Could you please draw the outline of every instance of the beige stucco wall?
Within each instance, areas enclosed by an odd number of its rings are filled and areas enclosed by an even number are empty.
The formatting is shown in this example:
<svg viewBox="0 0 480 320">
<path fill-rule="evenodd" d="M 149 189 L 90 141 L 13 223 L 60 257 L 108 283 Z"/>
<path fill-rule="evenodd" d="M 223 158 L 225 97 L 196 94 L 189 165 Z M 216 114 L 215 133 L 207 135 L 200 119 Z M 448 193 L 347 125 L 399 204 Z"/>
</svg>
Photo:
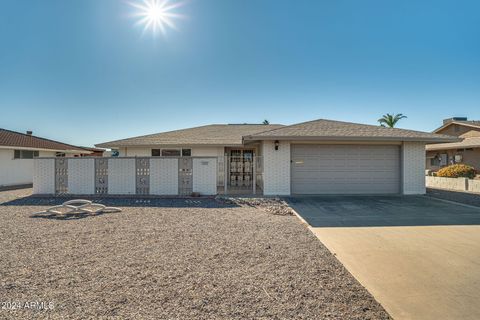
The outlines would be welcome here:
<svg viewBox="0 0 480 320">
<path fill-rule="evenodd" d="M 33 159 L 14 159 L 14 149 L 0 149 L 0 186 L 9 186 L 25 184 L 29 184 L 33 183 Z M 39 157 L 55 157 L 55 152 L 39 151 Z"/>
<path fill-rule="evenodd" d="M 459 150 L 455 149 L 445 150 L 431 151 L 427 151 L 426 156 L 427 154 L 426 161 L 426 169 L 432 170 L 436 170 L 440 169 L 440 166 L 432 166 L 430 160 L 430 159 L 438 154 L 448 154 L 448 160 L 447 165 L 449 165 L 451 160 L 454 156 L 458 154 L 464 156 L 460 163 L 469 165 L 473 167 L 478 170 L 480 170 L 480 148 L 473 148 L 473 150 Z"/>
</svg>

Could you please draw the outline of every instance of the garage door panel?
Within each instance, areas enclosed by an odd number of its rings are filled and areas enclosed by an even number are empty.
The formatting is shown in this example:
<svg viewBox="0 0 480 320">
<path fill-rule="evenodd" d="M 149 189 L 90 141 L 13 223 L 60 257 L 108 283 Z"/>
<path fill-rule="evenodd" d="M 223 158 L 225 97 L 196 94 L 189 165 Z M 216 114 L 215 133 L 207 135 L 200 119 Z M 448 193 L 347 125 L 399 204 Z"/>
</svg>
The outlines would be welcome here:
<svg viewBox="0 0 480 320">
<path fill-rule="evenodd" d="M 375 176 L 381 174 L 383 177 L 366 177 L 366 173 L 367 174 L 373 173 L 369 171 L 354 171 L 346 172 L 349 174 L 345 174 L 345 171 L 304 171 L 302 172 L 297 172 L 295 178 L 303 179 L 301 181 L 319 181 L 318 175 L 321 175 L 321 180 L 332 179 L 340 181 L 344 180 L 347 181 L 357 180 L 368 181 L 380 181 L 384 180 L 389 181 L 393 179 L 397 179 L 397 174 L 390 171 L 379 171 L 375 172 Z"/>
<path fill-rule="evenodd" d="M 292 145 L 292 194 L 333 194 L 337 193 L 344 194 L 388 193 L 400 193 L 400 146 L 372 145 Z"/>
<path fill-rule="evenodd" d="M 398 189 L 391 186 L 391 184 L 376 184 L 373 186 L 367 183 L 350 183 L 343 185 L 336 183 L 327 183 L 323 184 L 313 183 L 311 185 L 307 184 L 303 185 L 303 189 L 299 189 L 295 194 L 376 194 L 397 193 Z"/>
</svg>

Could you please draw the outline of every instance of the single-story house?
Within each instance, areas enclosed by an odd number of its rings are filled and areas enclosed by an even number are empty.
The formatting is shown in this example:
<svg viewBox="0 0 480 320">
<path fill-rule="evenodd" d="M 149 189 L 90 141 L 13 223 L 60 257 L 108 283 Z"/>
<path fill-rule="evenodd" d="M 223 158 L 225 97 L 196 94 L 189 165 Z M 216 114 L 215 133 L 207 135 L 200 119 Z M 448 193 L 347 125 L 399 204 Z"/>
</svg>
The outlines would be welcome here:
<svg viewBox="0 0 480 320">
<path fill-rule="evenodd" d="M 81 146 L 80 148 L 89 152 L 91 153 L 83 153 L 78 156 L 84 157 L 88 156 L 89 157 L 103 157 L 104 155 L 105 149 L 100 148 L 86 147 Z"/>
<path fill-rule="evenodd" d="M 445 119 L 442 126 L 433 131 L 435 133 L 456 136 L 462 141 L 448 143 L 432 144 L 427 144 L 426 147 L 427 152 L 426 157 L 426 168 L 429 170 L 436 170 L 448 165 L 458 163 L 466 164 L 480 170 L 480 121 L 469 121 L 468 118 L 460 117 Z"/>
<path fill-rule="evenodd" d="M 68 157 L 79 156 L 87 154 L 91 154 L 91 152 L 82 148 L 60 142 L 33 136 L 30 130 L 25 134 L 0 128 L 0 187 L 32 184 L 33 178 L 33 157 Z"/>
<path fill-rule="evenodd" d="M 261 175 L 255 180 L 264 195 L 318 194 L 425 194 L 425 144 L 431 143 L 457 142 L 458 138 L 446 135 L 369 125 L 320 119 L 292 125 L 216 124 L 119 140 L 97 144 L 97 147 L 117 149 L 120 157 L 139 156 L 167 157 L 194 156 L 215 156 L 227 166 L 220 165 L 226 175 L 218 179 L 218 185 L 225 181 L 229 189 L 250 184 L 253 176 Z"/>
</svg>

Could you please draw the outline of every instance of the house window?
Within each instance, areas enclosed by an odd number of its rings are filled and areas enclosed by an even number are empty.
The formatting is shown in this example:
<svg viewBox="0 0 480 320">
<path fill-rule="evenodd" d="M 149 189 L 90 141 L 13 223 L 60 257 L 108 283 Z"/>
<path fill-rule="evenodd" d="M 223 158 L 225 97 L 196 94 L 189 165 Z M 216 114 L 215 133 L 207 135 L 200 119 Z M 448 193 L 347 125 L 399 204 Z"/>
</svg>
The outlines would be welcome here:
<svg viewBox="0 0 480 320">
<path fill-rule="evenodd" d="M 65 153 L 60 152 L 56 152 L 55 156 L 58 157 L 65 157 Z"/>
<path fill-rule="evenodd" d="M 430 160 L 430 165 L 433 166 L 439 166 L 440 164 L 440 159 L 436 157 L 432 158 Z"/>
<path fill-rule="evenodd" d="M 161 156 L 166 157 L 178 157 L 182 154 L 181 153 L 180 149 L 162 149 L 161 152 Z"/>
<path fill-rule="evenodd" d="M 445 166 L 448 165 L 448 154 L 440 154 L 440 164 L 441 166 Z"/>
<path fill-rule="evenodd" d="M 156 157 L 160 156 L 160 149 L 152 149 L 151 151 L 151 155 L 152 157 Z"/>
<path fill-rule="evenodd" d="M 185 157 L 190 157 L 191 155 L 191 149 L 182 149 L 182 156 Z"/>
<path fill-rule="evenodd" d="M 39 156 L 39 151 L 27 150 L 14 150 L 14 159 L 32 159 Z"/>
</svg>

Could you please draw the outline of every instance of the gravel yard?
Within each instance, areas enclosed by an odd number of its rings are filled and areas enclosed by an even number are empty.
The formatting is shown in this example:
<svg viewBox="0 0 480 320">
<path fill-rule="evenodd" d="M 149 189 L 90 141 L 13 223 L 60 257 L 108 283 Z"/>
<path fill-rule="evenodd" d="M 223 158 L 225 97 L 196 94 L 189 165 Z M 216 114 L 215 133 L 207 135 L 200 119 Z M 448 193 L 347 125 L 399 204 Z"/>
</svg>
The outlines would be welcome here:
<svg viewBox="0 0 480 320">
<path fill-rule="evenodd" d="M 29 193 L 24 190 L 0 192 L 0 221 L 0 301 L 25 302 L 30 301 L 53 302 L 54 310 L 35 311 L 31 309 L 0 310 L 0 318 L 32 318 L 33 313 L 51 318 L 88 318 L 201 319 L 323 319 L 389 319 L 388 314 L 299 220 L 293 215 L 272 214 L 253 206 L 208 199 L 101 200 L 105 204 L 122 207 L 124 212 L 60 219 L 51 216 L 33 217 L 32 213 L 43 210 L 49 205 L 60 203 L 65 199 L 16 199 Z"/>
</svg>

